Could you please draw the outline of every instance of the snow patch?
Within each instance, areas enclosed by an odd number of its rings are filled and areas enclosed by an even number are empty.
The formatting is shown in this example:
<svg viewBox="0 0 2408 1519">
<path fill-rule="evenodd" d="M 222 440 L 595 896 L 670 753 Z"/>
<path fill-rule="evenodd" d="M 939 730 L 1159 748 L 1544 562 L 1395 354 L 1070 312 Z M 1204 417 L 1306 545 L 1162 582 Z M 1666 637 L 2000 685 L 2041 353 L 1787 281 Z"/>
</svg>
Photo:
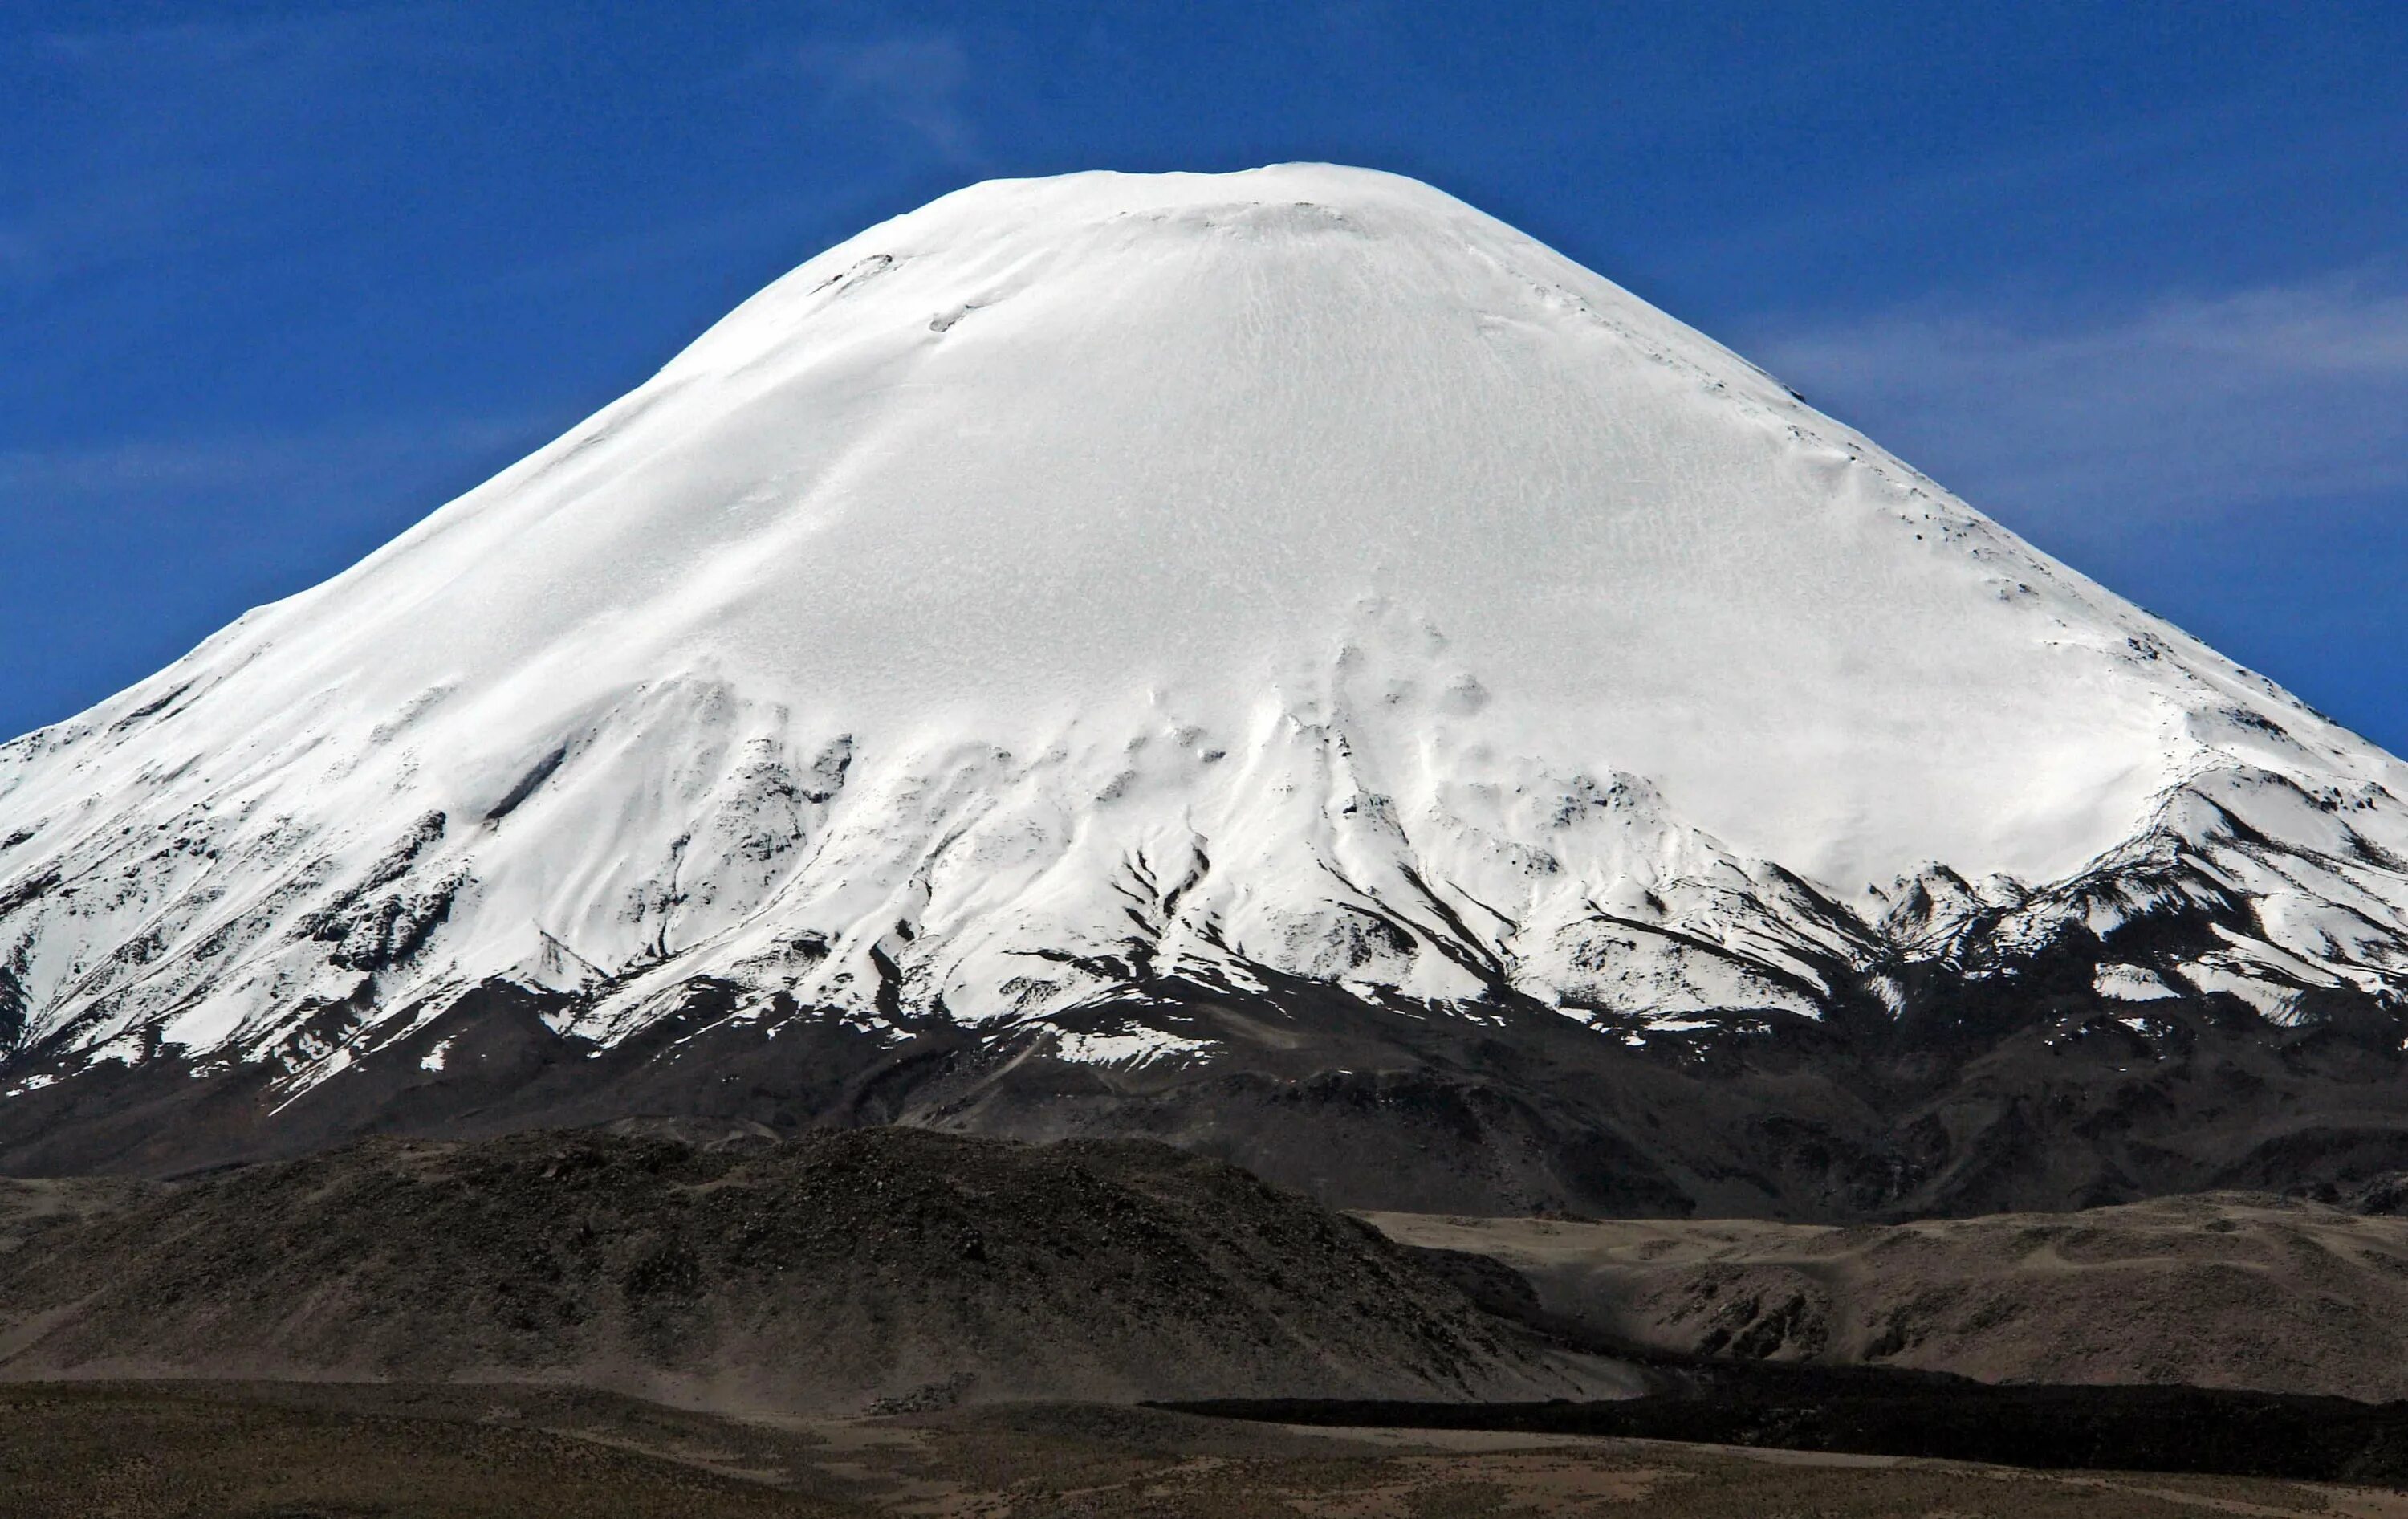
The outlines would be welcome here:
<svg viewBox="0 0 2408 1519">
<path fill-rule="evenodd" d="M 2273 1024 L 2285 1026 L 2296 1025 L 2301 994 L 2300 988 L 2272 982 L 2250 973 L 2243 964 L 2223 958 L 2206 958 L 2179 965 L 2178 973 L 2203 994 L 2224 993 L 2238 997 Z"/>
<path fill-rule="evenodd" d="M 2094 976 L 2094 992 L 2108 999 L 2134 1002 L 2179 998 L 2184 995 L 2153 971 L 2142 967 L 2127 964 L 2100 964 Z"/>
<path fill-rule="evenodd" d="M 1153 1029 L 1140 1027 L 1111 1035 L 1055 1032 L 1053 1051 L 1057 1058 L 1069 1063 L 1114 1067 L 1140 1067 L 1167 1060 L 1192 1061 L 1204 1058 L 1218 1046 L 1216 1041 L 1189 1039 Z"/>
</svg>

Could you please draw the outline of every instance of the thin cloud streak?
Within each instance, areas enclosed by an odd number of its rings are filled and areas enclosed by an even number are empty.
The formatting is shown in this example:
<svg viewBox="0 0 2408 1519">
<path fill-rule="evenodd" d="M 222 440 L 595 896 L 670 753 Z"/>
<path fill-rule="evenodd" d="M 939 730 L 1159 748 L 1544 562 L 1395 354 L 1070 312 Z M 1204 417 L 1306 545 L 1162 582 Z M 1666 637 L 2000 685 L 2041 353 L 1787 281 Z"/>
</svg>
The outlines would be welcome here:
<svg viewBox="0 0 2408 1519">
<path fill-rule="evenodd" d="M 865 107 L 907 130 L 949 162 L 970 163 L 979 157 L 976 136 L 964 98 L 972 73 L 968 51 L 958 35 L 940 33 L 916 36 L 891 36 L 850 43 L 815 42 L 801 48 L 797 60 L 805 74 L 825 91 L 823 111 L 832 112 L 853 107 Z"/>
<path fill-rule="evenodd" d="M 297 178 L 296 155 L 259 151 L 314 133 L 327 106 L 374 64 L 408 58 L 422 65 L 456 69 L 462 59 L 421 42 L 422 10 L 389 8 L 280 18 L 208 21 L 36 36 L 22 62 L 41 82 L 73 104 L 56 153 L 37 154 L 40 166 L 0 204 L 0 293 L 45 294 L 53 284 L 179 250 L 238 240 L 246 233 L 245 214 Z M 172 115 L 160 109 L 165 100 L 182 104 Z"/>
<path fill-rule="evenodd" d="M 453 416 L 403 423 L 354 423 L 267 437 L 152 437 L 83 446 L 0 451 L 0 608 L 71 608 L 73 615 L 20 616 L 0 641 L 0 742 L 62 718 L 172 660 L 246 609 L 306 589 L 354 562 L 486 472 L 541 440 L 541 424 Z"/>
<path fill-rule="evenodd" d="M 313 48 L 358 36 L 366 29 L 367 18 L 354 13 L 307 18 L 205 20 L 117 29 L 44 33 L 37 39 L 42 50 L 53 57 L 78 65 L 116 72 L 169 68 L 180 71 L 225 68 L 289 56 L 297 46 Z"/>
<path fill-rule="evenodd" d="M 79 500 L 114 502 L 171 493 L 212 499 L 225 493 L 290 493 L 334 489 L 348 498 L 371 490 L 393 471 L 438 468 L 480 457 L 527 438 L 526 424 L 477 420 L 438 422 L 419 425 L 364 426 L 272 437 L 133 439 L 85 448 L 0 451 L 0 498 L 69 503 Z"/>
<path fill-rule="evenodd" d="M 1759 347 L 1764 361 L 1818 404 L 1856 423 L 1980 506 L 2015 522 L 2098 540 L 2133 535 L 2164 523 L 2342 497 L 2408 493 L 2408 294 L 2366 277 L 2339 277 L 2312 282 L 2173 300 L 2089 327 L 2038 329 L 1984 311 L 1924 305 L 1843 326 L 1794 331 Z"/>
</svg>

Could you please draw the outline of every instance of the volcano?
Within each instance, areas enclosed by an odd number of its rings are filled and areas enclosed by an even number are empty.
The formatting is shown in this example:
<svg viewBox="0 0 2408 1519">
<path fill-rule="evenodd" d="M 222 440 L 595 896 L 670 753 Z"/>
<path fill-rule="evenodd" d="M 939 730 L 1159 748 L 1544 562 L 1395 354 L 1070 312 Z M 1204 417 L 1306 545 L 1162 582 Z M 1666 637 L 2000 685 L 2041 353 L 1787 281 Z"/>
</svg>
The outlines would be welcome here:
<svg viewBox="0 0 2408 1519">
<path fill-rule="evenodd" d="M 1744 360 L 1514 230 L 1417 181 L 1353 168 L 1288 165 L 1229 175 L 1087 175 L 975 185 L 829 249 L 742 305 L 638 388 L 326 583 L 247 615 L 160 675 L 0 754 L 0 1167 L 161 1170 L 298 1150 L 366 1129 L 437 1135 L 653 1114 L 767 1128 L 893 1120 L 999 1134 L 1151 1134 L 1219 1154 L 1350 1205 L 1831 1214 L 2099 1202 L 2210 1183 L 2340 1178 L 2408 1163 L 2408 766 L 2030 546 Z"/>
</svg>

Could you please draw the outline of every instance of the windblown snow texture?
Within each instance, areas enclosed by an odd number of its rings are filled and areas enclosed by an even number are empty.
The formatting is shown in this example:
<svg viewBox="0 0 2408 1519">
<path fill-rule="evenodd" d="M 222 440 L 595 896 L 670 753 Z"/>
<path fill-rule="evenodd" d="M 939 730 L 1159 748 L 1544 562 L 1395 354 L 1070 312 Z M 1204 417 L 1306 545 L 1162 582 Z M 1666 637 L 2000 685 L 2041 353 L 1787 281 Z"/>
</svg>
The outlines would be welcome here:
<svg viewBox="0 0 2408 1519">
<path fill-rule="evenodd" d="M 2036 551 L 1744 361 L 1531 239 L 1421 183 L 1361 170 L 1293 165 L 1228 176 L 1089 174 L 968 188 L 829 250 L 742 305 L 645 384 L 322 586 L 245 616 L 166 672 L 0 752 L 0 1105 L 110 1061 L 273 1070 L 280 1102 L 312 1090 L 497 982 L 525 989 L 558 1035 L 606 1051 L 709 992 L 718 1018 L 770 1039 L 798 1022 L 895 1043 L 949 1028 L 1058 1062 L 1166 1069 L 1244 1057 L 1184 1008 L 1321 989 L 1404 1016 L 1471 1020 L 1536 1005 L 1626 1043 L 1863 1009 L 1885 1016 L 2045 980 L 2135 1017 L 2214 1002 L 2282 1026 L 2340 1003 L 2391 1017 L 2408 976 L 2408 768 L 2255 676 Z"/>
</svg>

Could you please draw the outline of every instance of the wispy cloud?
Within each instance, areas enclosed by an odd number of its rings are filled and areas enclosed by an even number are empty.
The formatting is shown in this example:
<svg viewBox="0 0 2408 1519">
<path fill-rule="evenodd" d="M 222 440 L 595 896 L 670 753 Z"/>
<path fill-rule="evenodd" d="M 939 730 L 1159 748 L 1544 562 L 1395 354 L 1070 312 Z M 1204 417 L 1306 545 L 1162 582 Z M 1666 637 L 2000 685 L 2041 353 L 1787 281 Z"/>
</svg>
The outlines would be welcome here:
<svg viewBox="0 0 2408 1519">
<path fill-rule="evenodd" d="M 290 58 L 296 50 L 322 50 L 332 47 L 346 50 L 373 25 L 373 19 L 359 12 L 336 12 L 303 18 L 220 19 L 72 32 L 52 30 L 38 36 L 38 47 L 51 57 L 83 66 L 110 71 L 216 69 Z"/>
<path fill-rule="evenodd" d="M 2016 523 L 2098 538 L 2142 531 L 2171 521 L 2348 495 L 2408 494 L 2408 291 L 2373 275 L 2171 299 L 2088 324 L 2039 326 L 1988 311 L 1924 305 L 1849 324 L 1795 330 L 1763 347 L 1761 357 L 1819 405 L 1847 418 L 1975 502 Z"/>
<path fill-rule="evenodd" d="M 337 426 L 320 431 L 266 437 L 134 438 L 81 447 L 0 451 L 0 501 L 55 508 L 146 502 L 182 497 L 209 508 L 229 494 L 317 497 L 347 502 L 393 490 L 396 475 L 408 480 L 474 463 L 530 438 L 526 423 L 462 418 L 420 423 Z"/>
<path fill-rule="evenodd" d="M 960 36 L 951 32 L 847 42 L 818 41 L 803 46 L 797 59 L 805 74 L 824 90 L 823 106 L 828 110 L 865 109 L 903 129 L 949 161 L 967 162 L 978 157 L 978 144 L 965 98 L 973 75 L 970 54 Z"/>
<path fill-rule="evenodd" d="M 264 19 L 230 19 L 36 35 L 12 63 L 67 105 L 20 150 L 22 173 L 0 197 L 0 291 L 38 288 L 159 251 L 238 237 L 246 219 L 232 208 L 256 203 L 302 172 L 308 159 L 289 146 L 322 127 L 320 114 L 365 68 L 406 51 L 439 61 L 441 55 L 417 42 L 413 12 L 386 8 Z"/>
<path fill-rule="evenodd" d="M 2140 325 L 2153 342 L 2192 353 L 2229 359 L 2278 374 L 2356 374 L 2376 379 L 2408 377 L 2408 294 L 2368 291 L 2362 281 L 2336 280 L 2307 287 L 2256 290 L 2213 301 L 2194 301 L 2169 306 L 2152 313 Z"/>
<path fill-rule="evenodd" d="M 256 437 L 156 436 L 90 444 L 0 450 L 0 606 L 10 613 L 8 635 L 0 638 L 0 740 L 64 716 L 169 660 L 248 607 L 296 592 L 341 569 L 533 441 L 542 425 L 453 416 L 406 423 L 356 423 Z"/>
<path fill-rule="evenodd" d="M 34 238 L 26 233 L 0 227 L 0 285 L 31 282 L 39 277 L 43 258 Z"/>
</svg>

